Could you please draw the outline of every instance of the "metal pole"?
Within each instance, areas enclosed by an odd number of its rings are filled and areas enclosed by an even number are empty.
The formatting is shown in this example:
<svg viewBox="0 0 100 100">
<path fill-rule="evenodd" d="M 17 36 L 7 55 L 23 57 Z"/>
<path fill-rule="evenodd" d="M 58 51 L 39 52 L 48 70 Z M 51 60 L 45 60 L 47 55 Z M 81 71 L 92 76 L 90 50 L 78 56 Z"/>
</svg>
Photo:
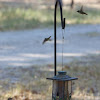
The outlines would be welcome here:
<svg viewBox="0 0 100 100">
<path fill-rule="evenodd" d="M 57 56 L 56 50 L 57 52 L 56 47 L 57 47 L 56 44 L 56 12 L 58 4 L 59 3 L 60 10 L 61 20 L 61 25 L 63 30 L 65 27 L 65 18 L 63 18 L 62 9 L 62 0 L 56 0 L 54 14 L 54 76 L 56 76 L 57 68 L 56 69 L 57 63 L 57 58 L 56 60 Z"/>
</svg>

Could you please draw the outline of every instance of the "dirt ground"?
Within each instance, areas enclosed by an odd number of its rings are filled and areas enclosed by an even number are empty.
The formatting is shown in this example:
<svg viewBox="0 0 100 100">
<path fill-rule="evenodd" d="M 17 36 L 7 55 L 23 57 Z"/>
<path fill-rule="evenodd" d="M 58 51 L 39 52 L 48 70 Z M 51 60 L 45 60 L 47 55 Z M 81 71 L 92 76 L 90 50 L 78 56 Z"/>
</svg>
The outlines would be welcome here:
<svg viewBox="0 0 100 100">
<path fill-rule="evenodd" d="M 21 98 L 20 100 L 24 100 L 23 98 L 32 98 L 32 100 L 51 100 L 51 95 L 52 87 L 50 82 L 46 80 L 46 77 L 52 77 L 54 72 L 53 63 L 54 63 L 53 56 L 54 55 L 53 48 L 53 38 L 54 40 L 53 33 L 53 29 L 52 28 L 44 29 L 27 30 L 19 31 L 0 32 L 0 91 L 1 95 L 0 96 L 0 100 L 7 100 L 8 97 L 18 98 L 14 100 L 18 100 Z M 100 41 L 100 25 L 74 25 L 70 26 L 67 26 L 67 27 L 64 34 L 65 39 L 64 42 L 64 70 L 68 72 L 68 75 L 74 76 L 80 78 L 74 86 L 75 88 L 73 89 L 74 93 L 73 96 L 74 100 L 99 100 L 100 90 L 99 80 L 100 70 L 99 71 L 100 65 L 100 45 L 99 47 Z M 61 70 L 62 56 L 62 37 L 62 31 L 58 26 L 57 31 L 57 66 L 57 71 Z M 44 38 L 50 36 L 51 34 L 52 40 L 52 41 L 45 43 L 47 44 L 42 45 Z M 84 99 L 80 99 L 83 95 Z M 44 91 L 49 91 L 47 92 Z"/>
<path fill-rule="evenodd" d="M 54 38 L 53 29 L 47 28 L 49 29 L 40 29 L 30 30 L 18 31 L 12 32 L 14 31 L 4 32 L 0 32 L 0 68 L 13 67 L 18 67 L 22 66 L 27 67 L 33 65 L 41 65 L 42 62 L 43 64 L 44 65 L 49 64 L 53 64 L 54 48 L 53 50 L 54 42 Z M 64 64 L 66 64 L 76 58 L 89 55 L 90 54 L 99 54 L 100 52 L 100 45 L 99 47 L 100 39 L 99 41 L 100 35 L 100 25 L 74 25 L 70 26 L 67 26 L 64 35 L 65 38 L 64 43 Z M 57 30 L 57 58 L 58 64 L 61 64 L 62 54 L 62 31 L 59 27 Z M 52 41 L 45 43 L 47 44 L 42 45 L 42 43 L 45 37 L 48 37 L 51 36 Z"/>
</svg>

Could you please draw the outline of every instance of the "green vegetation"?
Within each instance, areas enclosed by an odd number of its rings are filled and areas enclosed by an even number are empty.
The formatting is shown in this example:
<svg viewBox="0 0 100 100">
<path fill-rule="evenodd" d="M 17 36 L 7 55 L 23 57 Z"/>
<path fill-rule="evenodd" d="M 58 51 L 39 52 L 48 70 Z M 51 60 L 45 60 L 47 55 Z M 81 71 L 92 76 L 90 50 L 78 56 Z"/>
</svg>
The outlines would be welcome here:
<svg viewBox="0 0 100 100">
<path fill-rule="evenodd" d="M 9 8 L 4 8 L 0 9 L 0 29 L 1 31 L 10 30 L 28 29 L 38 28 L 42 28 L 46 27 L 53 26 L 53 17 L 54 19 L 53 15 L 54 13 L 53 9 L 48 9 L 48 10 L 46 9 L 42 10 L 29 8 L 25 9 L 27 8 L 11 8 L 7 7 Z M 84 16 L 80 15 L 76 12 L 78 10 L 74 9 L 72 12 L 70 9 L 64 9 L 64 16 L 66 19 L 66 25 L 67 23 L 70 24 L 99 24 L 100 22 L 100 11 L 95 9 L 87 9 L 89 8 L 85 9 L 85 10 L 88 14 L 88 16 Z M 58 14 L 57 21 L 59 25 L 60 23 L 60 14 Z"/>
</svg>

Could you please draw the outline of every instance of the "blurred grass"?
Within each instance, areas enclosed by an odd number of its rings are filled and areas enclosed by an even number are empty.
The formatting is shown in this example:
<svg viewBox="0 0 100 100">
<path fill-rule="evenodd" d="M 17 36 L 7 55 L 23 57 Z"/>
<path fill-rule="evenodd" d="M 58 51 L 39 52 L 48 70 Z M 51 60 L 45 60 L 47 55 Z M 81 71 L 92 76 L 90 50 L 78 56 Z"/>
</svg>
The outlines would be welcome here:
<svg viewBox="0 0 100 100">
<path fill-rule="evenodd" d="M 40 9 L 35 10 L 37 9 L 27 8 L 28 9 L 24 8 L 13 8 L 7 7 L 9 8 L 1 8 L 0 11 L 0 29 L 1 31 L 10 30 L 16 30 L 25 29 L 42 28 L 52 26 L 53 26 L 53 21 L 54 15 L 53 17 L 54 12 L 53 9 L 44 9 L 40 10 Z M 88 16 L 84 16 L 80 15 L 76 12 L 78 10 L 74 9 L 73 10 L 73 11 L 69 9 L 64 9 L 64 16 L 66 19 L 66 25 L 67 23 L 70 24 L 100 24 L 100 11 L 96 9 L 94 9 L 86 8 L 85 10 L 88 14 Z M 59 25 L 60 23 L 60 14 L 57 14 L 57 21 Z"/>
<path fill-rule="evenodd" d="M 0 83 L 1 87 L 0 88 L 0 100 L 7 100 L 7 98 L 11 97 L 15 99 L 13 100 L 51 100 L 52 88 L 52 82 L 48 80 L 45 79 L 48 77 L 52 77 L 53 75 L 53 65 L 50 65 L 50 64 L 46 66 L 33 66 L 26 68 L 9 68 L 6 70 L 2 71 L 2 73 L 9 71 L 9 75 L 8 76 L 13 73 L 13 77 L 19 76 L 19 81 L 12 84 L 10 80 L 7 81 L 6 79 L 2 81 L 1 79 Z M 100 99 L 99 95 L 100 95 L 100 60 L 100 55 L 91 55 L 93 56 L 82 57 L 85 59 L 78 60 L 76 59 L 67 65 L 64 66 L 64 70 L 68 72 L 66 73 L 70 76 L 74 77 L 78 77 L 78 79 L 77 81 L 73 81 L 73 100 L 98 100 Z M 57 68 L 57 70 L 61 70 L 61 66 L 58 65 Z M 11 69 L 11 73 L 10 71 Z"/>
</svg>

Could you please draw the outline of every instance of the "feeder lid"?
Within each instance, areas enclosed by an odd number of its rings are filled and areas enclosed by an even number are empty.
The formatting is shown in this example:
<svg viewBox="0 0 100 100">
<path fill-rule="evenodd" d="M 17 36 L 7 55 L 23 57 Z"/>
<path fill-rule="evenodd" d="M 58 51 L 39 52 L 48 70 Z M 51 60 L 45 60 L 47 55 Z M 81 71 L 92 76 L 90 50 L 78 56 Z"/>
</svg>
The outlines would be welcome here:
<svg viewBox="0 0 100 100">
<path fill-rule="evenodd" d="M 66 81 L 77 80 L 78 78 L 68 76 L 67 74 L 66 76 L 66 71 L 60 71 L 57 73 L 59 74 L 51 78 L 47 78 L 47 79 L 52 80 L 62 81 Z"/>
</svg>

